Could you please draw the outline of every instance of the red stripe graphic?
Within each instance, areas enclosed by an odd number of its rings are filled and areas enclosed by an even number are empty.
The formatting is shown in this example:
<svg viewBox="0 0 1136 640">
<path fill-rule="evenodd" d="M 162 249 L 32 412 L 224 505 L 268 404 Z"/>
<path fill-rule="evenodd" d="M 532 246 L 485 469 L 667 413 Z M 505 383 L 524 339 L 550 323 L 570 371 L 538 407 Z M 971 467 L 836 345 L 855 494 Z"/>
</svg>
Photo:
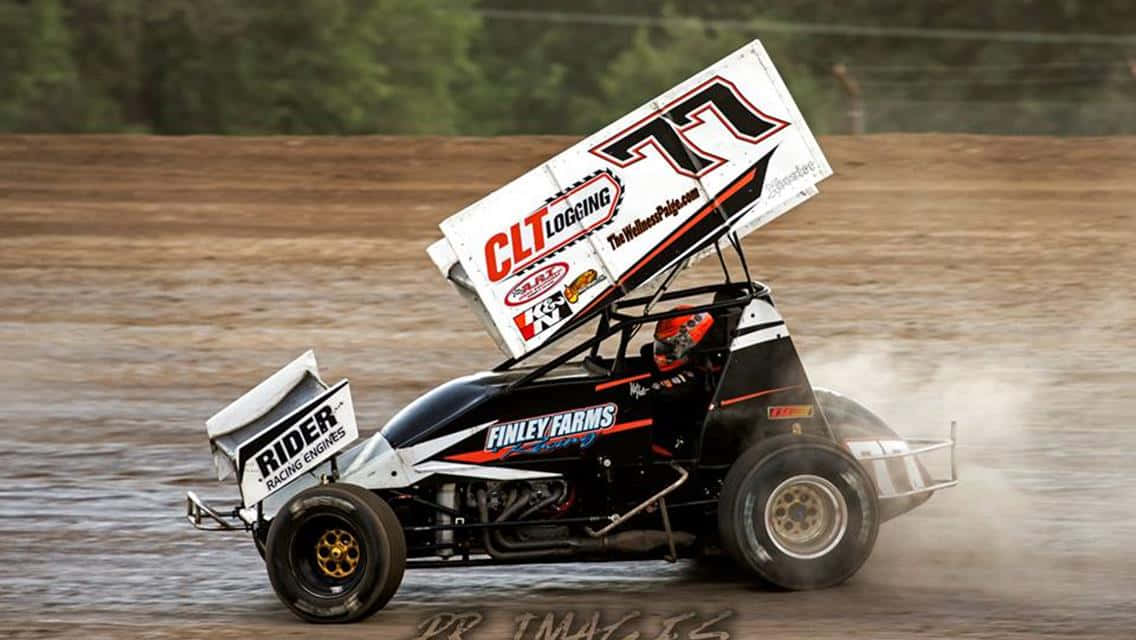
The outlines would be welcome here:
<svg viewBox="0 0 1136 640">
<path fill-rule="evenodd" d="M 721 401 L 720 406 L 725 407 L 740 402 L 778 392 L 798 388 L 802 385 L 792 385 L 789 386 L 766 390 L 761 391 L 736 397 Z"/>
<path fill-rule="evenodd" d="M 641 428 L 652 424 L 652 419 L 644 419 L 642 420 L 634 421 L 615 425 L 601 430 L 597 433 L 601 435 L 606 435 L 619 432 Z"/>
<path fill-rule="evenodd" d="M 720 194 L 668 238 L 668 240 L 662 243 L 620 278 L 619 284 L 623 284 L 628 278 L 668 246 L 676 239 L 683 236 L 689 228 L 718 208 L 723 202 L 754 180 L 757 172 L 753 169 L 746 174 L 727 190 Z"/>
<path fill-rule="evenodd" d="M 651 373 L 642 374 L 620 379 L 602 383 L 596 385 L 595 391 L 601 391 L 613 387 L 650 377 Z"/>
</svg>

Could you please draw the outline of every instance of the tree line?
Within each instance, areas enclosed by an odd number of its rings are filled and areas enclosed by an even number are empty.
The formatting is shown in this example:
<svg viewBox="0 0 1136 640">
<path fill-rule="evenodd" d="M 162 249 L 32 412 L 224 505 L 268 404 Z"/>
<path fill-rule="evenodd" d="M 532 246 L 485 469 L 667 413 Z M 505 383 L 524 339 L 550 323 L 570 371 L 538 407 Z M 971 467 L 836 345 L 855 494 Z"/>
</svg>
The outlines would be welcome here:
<svg viewBox="0 0 1136 640">
<path fill-rule="evenodd" d="M 870 130 L 958 130 L 1037 133 L 1132 133 L 1136 85 L 1136 49 L 1123 40 L 1136 32 L 1136 6 L 1129 0 L 999 0 L 924 0 L 920 2 L 775 0 L 705 0 L 698 2 L 629 0 L 323 0 L 0 0 L 0 132 L 144 132 L 162 134 L 455 134 L 588 133 L 753 38 L 762 38 L 814 129 L 822 133 L 847 129 L 848 96 L 830 72 L 834 64 L 845 63 L 860 87 Z M 1108 41 L 1029 40 L 1029 33 L 1115 35 Z"/>
</svg>

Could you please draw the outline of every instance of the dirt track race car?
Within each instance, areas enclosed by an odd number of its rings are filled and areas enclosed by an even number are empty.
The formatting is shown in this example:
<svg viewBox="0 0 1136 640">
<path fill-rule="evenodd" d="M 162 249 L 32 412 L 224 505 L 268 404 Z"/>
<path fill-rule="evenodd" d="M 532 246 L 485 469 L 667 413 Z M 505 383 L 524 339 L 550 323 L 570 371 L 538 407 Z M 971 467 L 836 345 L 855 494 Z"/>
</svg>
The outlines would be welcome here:
<svg viewBox="0 0 1136 640">
<path fill-rule="evenodd" d="M 348 381 L 325 384 L 311 351 L 284 367 L 206 422 L 219 479 L 236 476 L 242 501 L 232 508 L 213 507 L 189 492 L 186 516 L 196 528 L 250 531 L 278 596 L 298 617 L 314 622 L 352 622 L 382 609 L 397 590 L 405 568 L 574 561 L 724 558 L 756 577 L 787 589 L 824 588 L 853 576 L 872 552 L 879 524 L 908 511 L 955 482 L 953 426 L 950 440 L 905 440 L 863 405 L 838 393 L 812 386 L 768 287 L 751 279 L 740 238 L 811 197 L 831 170 L 760 43 L 754 42 L 441 223 L 444 238 L 430 247 L 429 255 L 509 357 L 495 369 L 449 381 L 421 396 L 360 444 Z M 717 256 L 722 282 L 672 291 L 674 279 L 692 260 Z M 934 479 L 919 456 L 939 449 L 950 453 L 951 467 L 945 479 Z M 669 352 L 675 344 L 641 328 L 675 326 L 682 353 Z"/>
</svg>

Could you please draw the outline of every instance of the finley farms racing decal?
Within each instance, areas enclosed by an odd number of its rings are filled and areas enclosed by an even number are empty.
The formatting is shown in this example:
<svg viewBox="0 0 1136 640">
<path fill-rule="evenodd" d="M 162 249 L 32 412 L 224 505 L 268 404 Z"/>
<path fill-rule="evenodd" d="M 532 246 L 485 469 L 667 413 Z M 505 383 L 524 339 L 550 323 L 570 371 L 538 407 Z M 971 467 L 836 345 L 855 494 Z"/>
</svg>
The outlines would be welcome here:
<svg viewBox="0 0 1136 640">
<path fill-rule="evenodd" d="M 704 123 L 703 115 L 707 112 L 713 113 L 735 138 L 755 144 L 788 126 L 788 122 L 768 115 L 750 103 L 733 82 L 721 76 L 715 76 L 661 107 L 657 113 L 650 115 L 612 137 L 591 148 L 590 152 L 619 167 L 627 167 L 643 159 L 645 147 L 652 146 L 667 161 L 675 172 L 690 177 L 701 177 L 726 163 L 726 159 L 696 146 L 685 134 L 690 130 Z"/>
<path fill-rule="evenodd" d="M 555 262 L 537 270 L 525 278 L 508 292 L 504 300 L 508 306 L 519 306 L 533 300 L 557 285 L 563 280 L 569 269 L 568 264 L 563 262 Z"/>
<path fill-rule="evenodd" d="M 508 229 L 496 233 L 489 238 L 484 247 L 486 274 L 491 282 L 497 282 L 534 264 L 610 221 L 616 212 L 623 193 L 623 186 L 610 171 L 600 171 L 551 199 L 542 207 L 510 225 Z"/>
<path fill-rule="evenodd" d="M 286 485 L 297 476 L 311 470 L 358 438 L 358 432 L 348 382 L 344 380 L 307 404 L 270 426 L 251 440 L 241 445 L 238 451 L 238 466 L 243 501 L 246 506 L 254 504 Z"/>
<path fill-rule="evenodd" d="M 525 340 L 530 340 L 569 317 L 572 312 L 570 307 L 563 294 L 557 292 L 514 317 L 514 321 Z"/>
<path fill-rule="evenodd" d="M 488 431 L 485 450 L 493 452 L 508 447 L 515 451 L 540 452 L 541 447 L 554 443 L 559 446 L 563 446 L 570 441 L 565 437 L 573 436 L 579 439 L 579 444 L 583 447 L 590 445 L 595 437 L 595 431 L 614 425 L 618 410 L 616 404 L 606 404 L 580 409 L 575 409 L 493 426 Z"/>
<path fill-rule="evenodd" d="M 581 449 L 590 447 L 598 437 L 649 426 L 654 422 L 650 419 L 635 420 L 617 424 L 618 408 L 613 402 L 599 405 L 572 409 L 494 425 L 488 431 L 483 449 L 475 451 L 446 456 L 447 460 L 463 462 L 481 463 L 502 460 L 518 455 L 540 454 L 558 450 L 571 446 L 577 446 Z"/>
</svg>

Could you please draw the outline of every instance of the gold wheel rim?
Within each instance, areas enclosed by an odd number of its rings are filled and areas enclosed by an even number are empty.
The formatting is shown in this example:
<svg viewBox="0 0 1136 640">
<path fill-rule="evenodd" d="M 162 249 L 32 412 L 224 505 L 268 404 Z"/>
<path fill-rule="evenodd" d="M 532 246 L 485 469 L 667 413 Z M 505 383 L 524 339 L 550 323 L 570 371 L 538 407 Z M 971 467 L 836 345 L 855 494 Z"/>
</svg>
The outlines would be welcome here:
<svg viewBox="0 0 1136 640">
<path fill-rule="evenodd" d="M 810 559 L 824 555 L 839 543 L 845 533 L 848 521 L 848 507 L 838 489 L 826 479 L 813 475 L 801 475 L 787 479 L 774 489 L 765 509 L 766 527 L 775 546 L 789 556 L 800 559 Z"/>
<path fill-rule="evenodd" d="M 315 546 L 315 559 L 320 571 L 326 576 L 339 579 L 351 576 L 356 570 L 360 557 L 360 549 L 355 537 L 348 531 L 341 529 L 328 529 L 319 537 Z"/>
</svg>

